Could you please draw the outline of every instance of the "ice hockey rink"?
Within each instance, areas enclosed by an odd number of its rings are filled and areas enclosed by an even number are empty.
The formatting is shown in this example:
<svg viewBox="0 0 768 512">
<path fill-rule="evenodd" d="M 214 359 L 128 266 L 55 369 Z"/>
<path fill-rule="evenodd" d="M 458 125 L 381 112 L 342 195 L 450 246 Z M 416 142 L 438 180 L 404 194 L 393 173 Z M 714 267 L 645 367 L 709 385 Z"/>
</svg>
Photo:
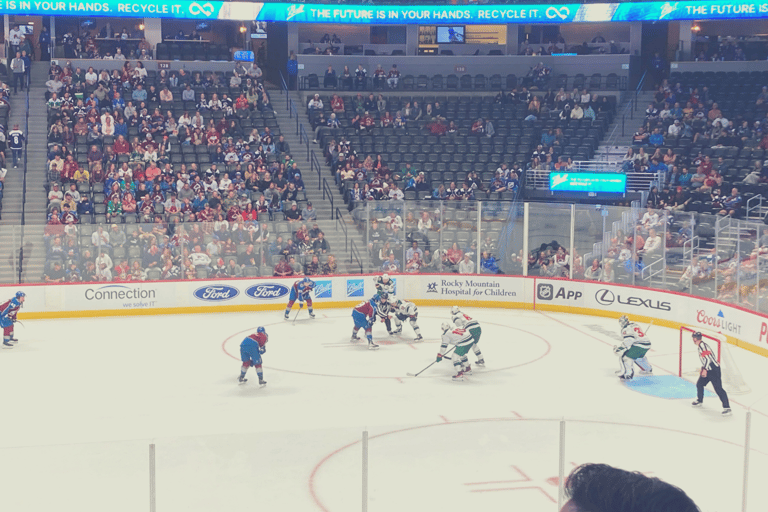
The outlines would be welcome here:
<svg viewBox="0 0 768 512">
<path fill-rule="evenodd" d="M 421 307 L 419 321 L 425 340 L 415 344 L 407 322 L 402 336 L 389 337 L 382 323 L 373 328 L 378 352 L 350 342 L 350 310 L 320 309 L 312 321 L 303 310 L 295 323 L 284 321 L 280 311 L 63 320 L 28 320 L 17 329 L 18 347 L 0 351 L 0 384 L 3 420 L 0 424 L 0 509 L 11 511 L 63 510 L 133 512 L 149 509 L 149 444 L 156 446 L 156 495 L 158 511 L 266 510 L 343 512 L 361 510 L 362 463 L 361 434 L 369 432 L 369 511 L 414 510 L 519 510 L 545 512 L 556 511 L 560 420 L 565 419 L 565 472 L 584 462 L 601 462 L 659 477 L 684 489 L 705 512 L 741 510 L 746 410 L 752 408 L 748 510 L 764 510 L 768 495 L 764 482 L 768 475 L 768 360 L 734 346 L 729 349 L 752 393 L 731 396 L 734 415 L 722 418 L 719 400 L 709 393 L 702 409 L 691 408 L 692 398 L 662 399 L 631 389 L 614 375 L 619 362 L 611 350 L 619 331 L 616 319 L 518 310 L 465 308 L 483 327 L 481 346 L 487 364 L 462 383 L 451 382 L 452 365 L 445 360 L 416 377 L 410 377 L 434 360 L 439 347 L 440 323 L 448 318 L 448 307 Z M 270 335 L 264 360 L 265 389 L 259 387 L 252 369 L 247 384 L 238 385 L 240 340 L 262 324 Z M 653 325 L 648 333 L 654 345 L 649 355 L 656 377 L 678 374 L 678 331 Z M 698 365 L 693 344 L 688 342 L 683 364 L 693 369 Z"/>
</svg>

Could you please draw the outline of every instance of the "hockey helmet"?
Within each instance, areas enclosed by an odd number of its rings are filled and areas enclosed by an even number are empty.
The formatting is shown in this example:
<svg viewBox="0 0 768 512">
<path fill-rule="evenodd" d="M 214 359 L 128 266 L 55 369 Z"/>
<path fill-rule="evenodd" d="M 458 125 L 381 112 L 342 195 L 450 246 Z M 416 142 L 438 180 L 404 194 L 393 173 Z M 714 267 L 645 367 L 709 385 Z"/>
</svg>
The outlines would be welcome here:
<svg viewBox="0 0 768 512">
<path fill-rule="evenodd" d="M 382 279 L 385 281 L 389 281 L 390 279 L 389 275 L 386 273 L 382 275 Z"/>
<path fill-rule="evenodd" d="M 403 305 L 403 301 L 399 299 L 398 299 L 394 302 L 394 306 L 399 308 L 400 307 Z"/>
<path fill-rule="evenodd" d="M 385 302 L 387 301 L 389 297 L 388 293 L 384 292 L 383 291 L 380 295 L 381 302 Z"/>
<path fill-rule="evenodd" d="M 451 310 L 451 314 L 454 315 L 458 314 L 459 312 L 460 311 L 458 306 L 452 306 Z"/>
<path fill-rule="evenodd" d="M 623 328 L 629 325 L 630 321 L 628 317 L 625 315 L 621 315 L 618 320 L 621 328 Z"/>
<path fill-rule="evenodd" d="M 449 324 L 450 323 L 444 322 L 441 324 L 441 328 L 444 333 L 449 330 L 451 329 L 451 328 Z"/>
<path fill-rule="evenodd" d="M 15 298 L 18 299 L 24 297 L 26 297 L 26 295 L 23 291 L 19 291 L 15 294 Z"/>
<path fill-rule="evenodd" d="M 692 334 L 692 338 L 695 339 L 702 339 L 702 333 L 697 331 Z"/>
<path fill-rule="evenodd" d="M 266 333 L 266 331 L 264 327 L 263 326 L 259 326 L 257 329 L 257 333 Z"/>
</svg>

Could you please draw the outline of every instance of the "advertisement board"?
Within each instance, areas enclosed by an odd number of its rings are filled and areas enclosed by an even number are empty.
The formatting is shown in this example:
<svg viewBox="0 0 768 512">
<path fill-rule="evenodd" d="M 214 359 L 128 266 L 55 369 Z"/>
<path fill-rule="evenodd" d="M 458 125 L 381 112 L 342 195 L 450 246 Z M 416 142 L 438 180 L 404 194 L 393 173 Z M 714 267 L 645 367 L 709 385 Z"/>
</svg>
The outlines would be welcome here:
<svg viewBox="0 0 768 512">
<path fill-rule="evenodd" d="M 111 0 L 92 2 L 45 0 L 0 0 L 0 13 L 24 15 L 136 17 L 242 21 L 362 24 L 419 24 L 459 26 L 469 24 L 558 24 L 578 22 L 704 20 L 711 19 L 758 19 L 768 17 L 768 4 L 750 1 L 720 2 L 716 1 L 654 2 L 578 4 L 450 5 L 391 5 L 387 6 L 296 3 L 277 3 L 165 0 L 150 2 Z"/>
<path fill-rule="evenodd" d="M 423 274 L 399 274 L 391 277 L 397 281 L 397 296 L 425 306 L 459 306 L 522 309 L 614 317 L 625 314 L 636 320 L 674 328 L 685 325 L 722 333 L 732 342 L 768 357 L 768 316 L 734 306 L 678 293 L 631 286 L 595 282 L 498 275 Z M 70 318 L 97 316 L 114 316 L 275 310 L 282 309 L 288 301 L 295 278 L 261 278 L 218 281 L 171 281 L 128 283 L 87 283 L 52 285 L 0 286 L 0 297 L 10 297 L 20 289 L 28 295 L 19 316 L 23 319 Z M 339 276 L 317 276 L 313 297 L 319 308 L 350 308 L 375 294 L 374 275 L 343 275 Z"/>
</svg>

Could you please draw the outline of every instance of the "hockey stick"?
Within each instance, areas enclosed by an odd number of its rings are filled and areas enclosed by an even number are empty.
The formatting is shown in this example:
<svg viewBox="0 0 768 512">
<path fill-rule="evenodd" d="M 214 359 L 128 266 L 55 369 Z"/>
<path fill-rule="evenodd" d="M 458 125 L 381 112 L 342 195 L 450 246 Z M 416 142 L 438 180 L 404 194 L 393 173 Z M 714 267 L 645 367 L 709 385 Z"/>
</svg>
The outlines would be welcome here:
<svg viewBox="0 0 768 512">
<path fill-rule="evenodd" d="M 406 375 L 412 377 L 416 377 L 418 376 L 425 371 L 430 367 L 438 362 L 439 361 L 435 360 L 426 367 L 417 373 L 415 374 L 411 373 L 407 373 Z M 448 356 L 452 350 L 456 348 L 455 344 L 453 347 L 444 354 L 443 353 L 443 357 Z"/>
<path fill-rule="evenodd" d="M 299 309 L 298 309 L 296 314 L 293 320 L 292 325 L 295 325 L 295 322 L 298 316 L 298 315 L 303 307 L 303 303 L 300 302 L 300 304 Z"/>
</svg>

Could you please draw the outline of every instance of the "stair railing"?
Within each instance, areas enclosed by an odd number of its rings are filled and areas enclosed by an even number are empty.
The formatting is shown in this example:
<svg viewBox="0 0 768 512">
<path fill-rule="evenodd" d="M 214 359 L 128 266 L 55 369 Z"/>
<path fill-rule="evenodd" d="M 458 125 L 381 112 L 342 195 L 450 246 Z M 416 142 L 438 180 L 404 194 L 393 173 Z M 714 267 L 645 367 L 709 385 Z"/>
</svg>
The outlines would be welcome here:
<svg viewBox="0 0 768 512">
<path fill-rule="evenodd" d="M 349 251 L 348 250 L 348 229 L 346 223 L 343 219 L 341 210 L 337 207 L 335 210 L 336 230 L 339 231 L 339 227 L 341 227 L 341 231 L 344 233 L 345 241 L 345 252 Z"/>
<path fill-rule="evenodd" d="M 319 161 L 316 155 L 314 149 L 310 153 L 310 170 L 316 172 L 318 179 L 318 190 L 320 190 L 322 186 L 321 182 L 321 166 Z"/>
<path fill-rule="evenodd" d="M 333 193 L 325 178 L 322 178 L 322 183 L 323 201 L 326 197 L 330 200 L 331 206 L 331 220 L 333 220 L 334 212 L 334 202 Z"/>
</svg>

